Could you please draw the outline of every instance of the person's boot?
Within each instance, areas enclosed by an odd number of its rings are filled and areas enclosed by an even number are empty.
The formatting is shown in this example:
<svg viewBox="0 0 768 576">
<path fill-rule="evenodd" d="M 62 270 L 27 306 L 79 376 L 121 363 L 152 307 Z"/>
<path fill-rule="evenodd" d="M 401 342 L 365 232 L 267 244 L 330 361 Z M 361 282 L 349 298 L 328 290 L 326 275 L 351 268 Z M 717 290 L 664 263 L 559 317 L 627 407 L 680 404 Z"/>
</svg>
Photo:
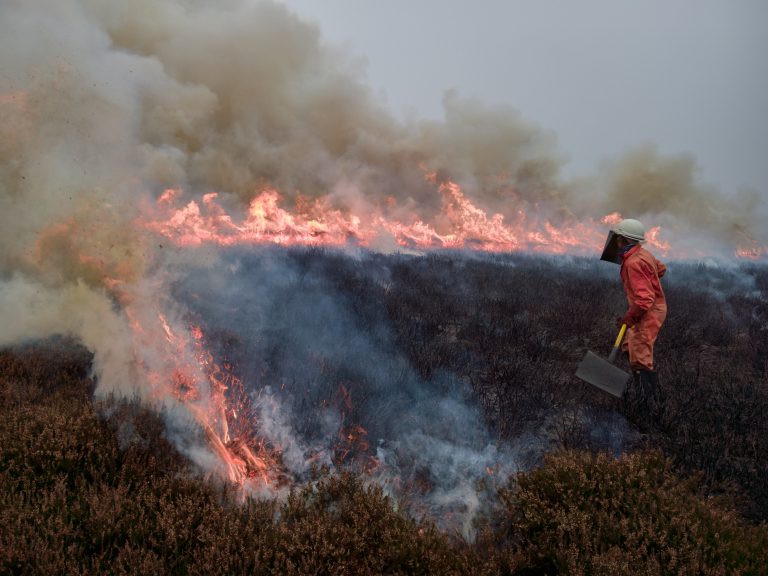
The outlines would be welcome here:
<svg viewBox="0 0 768 576">
<path fill-rule="evenodd" d="M 652 431 L 655 427 L 658 414 L 658 374 L 654 371 L 642 369 L 638 371 L 638 376 L 642 393 L 642 400 L 641 409 L 643 412 L 642 418 L 646 425 L 647 431 Z"/>
<path fill-rule="evenodd" d="M 667 413 L 665 393 L 664 389 L 660 381 L 658 372 L 654 371 L 652 372 L 654 395 L 653 397 L 655 409 L 655 415 L 658 425 L 661 429 L 665 429 L 670 425 L 669 417 Z"/>
<path fill-rule="evenodd" d="M 657 373 L 650 370 L 639 370 L 639 376 L 645 399 L 649 402 L 655 402 L 657 393 L 658 381 Z"/>
<path fill-rule="evenodd" d="M 632 371 L 633 379 L 628 388 L 625 397 L 626 406 L 631 419 L 642 433 L 651 432 L 654 426 L 656 407 L 656 392 L 658 381 L 656 373 L 652 371 L 641 369 L 637 369 Z"/>
<path fill-rule="evenodd" d="M 640 420 L 638 417 L 643 411 L 642 407 L 643 403 L 643 391 L 639 372 L 633 369 L 632 374 L 632 378 L 628 383 L 622 398 L 625 413 L 629 419 L 635 423 L 641 430 Z"/>
</svg>

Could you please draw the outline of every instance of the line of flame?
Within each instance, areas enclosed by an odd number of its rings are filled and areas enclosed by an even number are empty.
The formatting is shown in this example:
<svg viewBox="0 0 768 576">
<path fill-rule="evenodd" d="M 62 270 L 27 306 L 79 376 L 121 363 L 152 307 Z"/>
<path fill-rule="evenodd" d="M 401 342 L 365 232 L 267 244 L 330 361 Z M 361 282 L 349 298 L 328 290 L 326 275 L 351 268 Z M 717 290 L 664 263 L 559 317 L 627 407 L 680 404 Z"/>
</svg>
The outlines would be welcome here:
<svg viewBox="0 0 768 576">
<path fill-rule="evenodd" d="M 183 192 L 179 189 L 167 189 L 159 199 L 153 212 L 140 219 L 139 225 L 160 235 L 180 246 L 195 246 L 208 243 L 224 246 L 255 244 L 341 246 L 351 244 L 364 247 L 374 247 L 383 239 L 391 239 L 397 247 L 424 250 L 444 248 L 455 249 L 467 248 L 495 252 L 509 252 L 523 250 L 546 253 L 588 254 L 602 251 L 608 225 L 616 223 L 622 216 L 616 212 L 595 220 L 578 221 L 572 218 L 558 225 L 529 211 L 518 210 L 514 220 L 506 221 L 502 214 L 488 214 L 469 199 L 458 184 L 447 180 L 437 185 L 436 192 L 441 195 L 442 209 L 436 220 L 440 226 L 414 217 L 408 222 L 390 218 L 381 210 L 365 215 L 351 214 L 332 207 L 327 197 L 310 200 L 304 199 L 293 212 L 281 207 L 282 197 L 276 189 L 266 186 L 251 201 L 246 214 L 239 220 L 234 219 L 219 203 L 218 193 L 212 192 L 202 196 L 202 206 L 195 199 L 182 204 Z M 671 250 L 670 244 L 661 238 L 661 228 L 655 227 L 648 231 L 648 244 L 665 257 Z"/>
</svg>

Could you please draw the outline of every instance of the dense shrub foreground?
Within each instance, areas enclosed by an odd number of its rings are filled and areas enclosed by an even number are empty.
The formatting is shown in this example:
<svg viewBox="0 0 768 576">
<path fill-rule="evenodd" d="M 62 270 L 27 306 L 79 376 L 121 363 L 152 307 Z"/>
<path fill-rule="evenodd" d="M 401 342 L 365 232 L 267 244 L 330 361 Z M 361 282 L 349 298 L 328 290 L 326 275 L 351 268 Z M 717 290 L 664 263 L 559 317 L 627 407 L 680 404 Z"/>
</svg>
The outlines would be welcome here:
<svg viewBox="0 0 768 576">
<path fill-rule="evenodd" d="M 19 351 L 0 351 L 0 574 L 482 574 L 765 574 L 768 563 L 768 529 L 747 524 L 721 502 L 703 497 L 694 480 L 681 480 L 660 453 L 639 453 L 616 460 L 608 456 L 566 451 L 551 456 L 541 467 L 520 476 L 517 484 L 500 493 L 504 507 L 498 518 L 488 519 L 475 545 L 453 541 L 425 523 L 416 522 L 395 511 L 388 499 L 353 476 L 321 477 L 317 484 L 296 491 L 285 505 L 254 502 L 238 503 L 234 494 L 187 473 L 185 462 L 165 440 L 159 418 L 129 403 L 94 407 L 86 374 L 90 360 L 86 351 L 61 341 Z M 97 417 L 97 407 L 110 416 Z"/>
<path fill-rule="evenodd" d="M 745 526 L 724 504 L 701 498 L 694 479 L 682 480 L 671 470 L 669 461 L 656 452 L 627 455 L 617 460 L 604 454 L 595 456 L 584 453 L 563 452 L 548 457 L 545 465 L 519 477 L 517 489 L 501 495 L 507 505 L 510 539 L 522 545 L 522 572 L 543 574 L 707 574 L 768 573 L 768 527 Z"/>
</svg>

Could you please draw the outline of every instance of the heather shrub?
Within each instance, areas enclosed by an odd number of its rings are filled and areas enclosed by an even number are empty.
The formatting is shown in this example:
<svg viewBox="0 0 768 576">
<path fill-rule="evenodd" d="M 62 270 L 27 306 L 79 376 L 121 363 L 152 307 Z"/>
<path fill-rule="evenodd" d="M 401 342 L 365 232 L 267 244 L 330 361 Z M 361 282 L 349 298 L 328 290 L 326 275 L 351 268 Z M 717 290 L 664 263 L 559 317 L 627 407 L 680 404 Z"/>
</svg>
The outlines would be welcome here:
<svg viewBox="0 0 768 576">
<path fill-rule="evenodd" d="M 377 485 L 365 486 L 360 477 L 345 473 L 323 477 L 317 483 L 295 491 L 281 510 L 280 520 L 276 526 L 278 541 L 274 567 L 277 573 L 301 575 L 308 574 L 486 574 L 479 561 L 468 553 L 457 543 L 452 543 L 431 524 L 417 522 L 396 511 L 391 501 Z"/>
<path fill-rule="evenodd" d="M 520 475 L 515 485 L 501 494 L 507 510 L 507 535 L 513 543 L 513 556 L 520 574 L 741 574 L 765 574 L 768 569 L 768 527 L 748 525 L 722 502 L 704 497 L 699 489 L 698 478 L 680 479 L 673 471 L 671 462 L 658 452 L 634 453 L 615 459 L 609 455 L 567 451 L 548 456 L 541 467 Z"/>
<path fill-rule="evenodd" d="M 68 351 L 54 347 L 50 356 L 45 346 L 18 352 L 0 352 L 0 464 L 0 573 L 5 574 L 376 574 L 478 574 L 468 548 L 450 540 L 430 524 L 416 521 L 399 512 L 377 486 L 366 486 L 361 478 L 348 474 L 321 476 L 317 481 L 296 489 L 283 505 L 243 497 L 233 488 L 203 480 L 163 437 L 164 428 L 159 416 L 132 402 L 109 401 L 95 404 L 90 397 L 92 382 L 85 377 L 88 355 L 70 343 Z"/>
</svg>

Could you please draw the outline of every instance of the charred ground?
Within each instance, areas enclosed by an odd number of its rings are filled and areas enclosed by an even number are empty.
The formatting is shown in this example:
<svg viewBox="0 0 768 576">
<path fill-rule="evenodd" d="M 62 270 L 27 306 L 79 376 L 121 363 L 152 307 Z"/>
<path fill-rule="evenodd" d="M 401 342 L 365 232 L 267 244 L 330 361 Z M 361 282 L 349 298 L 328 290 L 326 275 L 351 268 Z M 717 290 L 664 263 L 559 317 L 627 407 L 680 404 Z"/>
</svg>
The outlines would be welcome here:
<svg viewBox="0 0 768 576">
<path fill-rule="evenodd" d="M 380 411 L 381 402 L 366 402 L 368 396 L 381 393 L 394 403 L 402 370 L 413 369 L 429 395 L 445 393 L 447 388 L 479 409 L 494 438 L 516 446 L 516 455 L 526 468 L 552 448 L 573 448 L 618 453 L 646 444 L 658 447 L 684 469 L 702 471 L 710 483 L 735 483 L 747 497 L 744 512 L 754 520 L 768 520 L 768 489 L 762 479 L 768 476 L 768 356 L 768 269 L 763 265 L 724 266 L 711 263 L 670 263 L 665 285 L 670 311 L 658 341 L 656 355 L 663 405 L 658 414 L 636 414 L 622 402 L 575 379 L 573 370 L 588 349 L 606 357 L 616 336 L 615 320 L 627 306 L 615 265 L 568 257 L 435 253 L 424 256 L 366 254 L 354 259 L 342 253 L 322 250 L 274 251 L 265 266 L 264 256 L 234 255 L 246 281 L 233 287 L 238 294 L 252 294 L 232 307 L 213 303 L 229 302 L 225 295 L 202 302 L 193 295 L 212 290 L 203 270 L 179 283 L 176 295 L 219 331 L 215 340 L 228 342 L 222 352 L 245 371 L 246 380 L 271 383 L 294 381 L 308 374 L 323 380 L 322 385 L 304 386 L 301 401 L 312 407 L 334 400 L 342 383 L 353 398 L 346 419 L 368 425 L 370 438 L 399 414 L 393 409 L 384 423 L 365 411 L 367 404 Z M 276 260 L 284 277 L 286 268 L 292 271 L 277 289 L 247 279 L 276 273 Z M 316 343 L 318 333 L 331 334 L 328 345 L 342 349 L 341 360 Z M 310 342 L 296 348 L 287 341 L 306 337 Z M 356 342 L 362 333 L 367 338 L 364 350 Z M 388 352 L 371 359 L 371 348 Z M 407 360 L 407 368 L 393 360 L 402 356 Z M 314 368 L 318 355 L 324 363 L 321 369 Z M 373 380 L 385 380 L 383 391 Z M 628 370 L 624 357 L 617 363 Z"/>
<path fill-rule="evenodd" d="M 441 397 L 459 397 L 481 414 L 489 437 L 500 446 L 513 446 L 517 465 L 527 469 L 509 485 L 498 486 L 499 508 L 478 519 L 477 541 L 467 545 L 395 510 L 380 489 L 366 487 L 357 475 L 310 475 L 317 483 L 296 491 L 286 505 L 256 502 L 238 506 L 233 493 L 199 478 L 164 436 L 162 419 L 128 401 L 93 401 L 89 353 L 68 340 L 53 340 L 0 353 L 2 472 L 1 571 L 11 573 L 150 573 L 343 573 L 630 573 L 640 563 L 661 574 L 676 557 L 684 574 L 721 568 L 758 574 L 766 564 L 768 502 L 768 324 L 768 267 L 748 264 L 731 267 L 672 262 L 665 283 L 670 312 L 656 348 L 664 408 L 649 418 L 575 379 L 574 368 L 587 349 L 607 354 L 624 301 L 615 266 L 578 259 L 444 253 L 421 256 L 363 254 L 353 258 L 340 252 L 307 249 L 271 252 L 269 257 L 235 253 L 227 264 L 249 273 L 217 283 L 222 298 L 202 301 L 198 296 L 212 287 L 203 270 L 192 271 L 175 285 L 176 296 L 188 304 L 191 318 L 204 321 L 220 355 L 240 368 L 245 381 L 283 383 L 295 407 L 345 403 L 349 397 L 343 424 L 364 423 L 370 439 L 386 435 L 401 405 L 396 402 L 381 416 L 382 383 L 414 371 L 421 386 Z M 334 330 L 334 337 L 318 347 L 288 341 L 299 322 L 303 334 Z M 251 296 L 234 306 L 225 296 L 233 282 L 252 283 Z M 276 261 L 284 280 L 274 291 L 250 280 L 275 270 Z M 376 452 L 372 445 L 336 446 L 357 458 L 357 463 Z M 350 363 L 326 354 L 347 333 Z M 363 365 L 367 349 L 385 349 L 371 367 Z M 314 386 L 296 387 L 308 365 Z M 308 439 L 316 432 L 311 422 L 297 428 Z M 327 313 L 306 316 L 307 309 L 325 309 Z"/>
</svg>

